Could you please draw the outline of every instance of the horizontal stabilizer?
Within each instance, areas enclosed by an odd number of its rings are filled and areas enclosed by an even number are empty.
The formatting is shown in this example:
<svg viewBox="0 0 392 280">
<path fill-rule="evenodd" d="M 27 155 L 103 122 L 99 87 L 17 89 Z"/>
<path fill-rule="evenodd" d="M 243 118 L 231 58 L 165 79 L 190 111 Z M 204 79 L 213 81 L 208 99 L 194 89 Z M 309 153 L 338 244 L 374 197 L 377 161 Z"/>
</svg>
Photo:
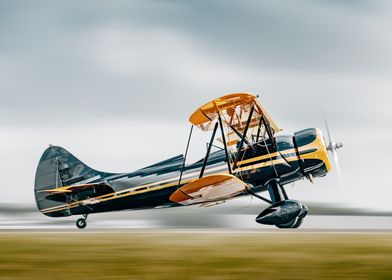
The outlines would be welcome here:
<svg viewBox="0 0 392 280">
<path fill-rule="evenodd" d="M 60 194 L 61 194 L 73 193 L 83 191 L 89 189 L 111 189 L 111 187 L 106 184 L 101 183 L 97 183 L 95 184 L 84 184 L 68 186 L 61 187 L 53 189 L 41 190 L 37 192 L 41 193 Z M 113 188 L 111 192 L 114 192 Z"/>
<path fill-rule="evenodd" d="M 62 187 L 53 189 L 49 189 L 37 191 L 39 193 L 43 193 L 46 200 L 57 202 L 66 203 L 70 200 L 68 198 L 77 196 L 81 197 L 94 199 L 95 197 L 115 192 L 114 191 L 113 188 L 105 183 L 97 183 L 95 184 L 84 184 Z"/>
<path fill-rule="evenodd" d="M 177 190 L 171 195 L 169 199 L 174 202 L 184 205 L 213 202 L 225 200 L 244 192 L 249 188 L 243 181 L 232 175 L 224 174 L 220 175 L 213 175 L 204 177 L 187 184 Z"/>
</svg>

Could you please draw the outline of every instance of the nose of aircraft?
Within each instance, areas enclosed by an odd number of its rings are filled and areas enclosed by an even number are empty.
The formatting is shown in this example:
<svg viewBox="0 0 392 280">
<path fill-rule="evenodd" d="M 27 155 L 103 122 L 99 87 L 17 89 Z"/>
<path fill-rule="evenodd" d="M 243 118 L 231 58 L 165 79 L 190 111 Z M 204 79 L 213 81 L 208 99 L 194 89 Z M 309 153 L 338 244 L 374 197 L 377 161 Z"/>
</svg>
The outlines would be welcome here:
<svg viewBox="0 0 392 280">
<path fill-rule="evenodd" d="M 325 138 L 321 129 L 316 128 L 317 134 L 317 139 L 320 144 L 319 147 L 320 154 L 326 166 L 328 173 L 331 169 L 331 161 L 328 152 L 328 146 L 326 145 Z"/>
<path fill-rule="evenodd" d="M 322 131 L 317 128 L 311 128 L 295 133 L 295 137 L 300 157 L 303 163 L 302 164 L 306 173 L 316 177 L 322 176 L 331 170 L 331 162 L 328 153 L 327 148 Z"/>
</svg>

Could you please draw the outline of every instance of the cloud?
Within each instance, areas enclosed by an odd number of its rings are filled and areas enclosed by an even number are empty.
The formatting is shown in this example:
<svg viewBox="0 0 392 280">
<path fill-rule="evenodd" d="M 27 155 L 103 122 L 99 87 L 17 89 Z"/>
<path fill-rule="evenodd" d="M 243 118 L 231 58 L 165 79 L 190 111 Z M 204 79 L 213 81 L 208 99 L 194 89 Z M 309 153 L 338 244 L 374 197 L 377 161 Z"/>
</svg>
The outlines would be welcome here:
<svg viewBox="0 0 392 280">
<path fill-rule="evenodd" d="M 354 9 L 341 9 L 347 5 L 327 4 L 325 2 L 305 1 L 296 2 L 288 1 L 271 2 L 267 1 L 247 1 L 239 3 L 223 1 L 206 2 L 177 3 L 176 9 L 142 9 L 139 17 L 134 20 L 151 25 L 167 26 L 177 29 L 196 38 L 211 52 L 257 69 L 264 68 L 271 70 L 281 69 L 298 71 L 327 72 L 378 74 L 386 69 L 391 71 L 391 65 L 385 61 L 385 55 L 392 42 L 391 36 L 385 33 L 381 36 L 380 31 L 390 20 L 390 10 L 385 9 L 384 5 L 367 3 L 370 8 L 367 12 L 362 9 L 355 9 L 355 6 L 360 7 L 365 3 L 353 4 Z"/>
<path fill-rule="evenodd" d="M 376 4 L 366 1 L 347 4 L 302 1 L 298 3 L 287 2 L 248 1 L 244 3 L 226 2 L 206 2 L 114 1 L 110 2 L 88 1 L 82 5 L 77 1 L 55 3 L 44 1 L 39 4 L 4 4 L 1 14 L 0 82 L 0 117 L 16 123 L 63 123 L 92 118 L 153 118 L 155 114 L 167 118 L 186 117 L 198 105 L 213 97 L 235 91 L 248 91 L 263 92 L 273 100 L 291 100 L 288 106 L 279 101 L 279 108 L 290 107 L 304 99 L 325 99 L 329 106 L 348 107 L 350 98 L 346 92 L 361 92 L 362 80 L 372 83 L 377 91 L 386 92 L 378 83 L 385 84 L 391 71 L 391 35 L 384 27 L 390 23 L 390 10 L 385 9 L 386 3 Z M 165 107 L 164 103 L 181 105 L 175 111 Z M 345 92 L 333 85 L 337 83 L 345 88 Z"/>
</svg>

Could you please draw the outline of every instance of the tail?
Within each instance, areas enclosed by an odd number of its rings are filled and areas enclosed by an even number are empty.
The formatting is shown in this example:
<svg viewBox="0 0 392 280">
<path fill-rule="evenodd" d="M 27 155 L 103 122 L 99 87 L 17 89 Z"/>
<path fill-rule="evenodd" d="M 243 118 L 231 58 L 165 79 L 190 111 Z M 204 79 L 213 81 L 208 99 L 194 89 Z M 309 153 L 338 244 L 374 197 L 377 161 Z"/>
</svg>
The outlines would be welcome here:
<svg viewBox="0 0 392 280">
<path fill-rule="evenodd" d="M 101 172 L 93 169 L 87 166 L 66 150 L 57 146 L 50 146 L 43 154 L 40 160 L 36 171 L 34 193 L 37 207 L 42 213 L 42 210 L 66 204 L 70 202 L 66 197 L 61 198 L 54 196 L 50 196 L 42 190 L 51 190 L 61 187 L 94 182 L 99 182 L 103 178 L 112 174 Z M 71 215 L 69 208 L 52 214 L 43 212 L 49 216 L 54 216 L 58 217 Z"/>
</svg>

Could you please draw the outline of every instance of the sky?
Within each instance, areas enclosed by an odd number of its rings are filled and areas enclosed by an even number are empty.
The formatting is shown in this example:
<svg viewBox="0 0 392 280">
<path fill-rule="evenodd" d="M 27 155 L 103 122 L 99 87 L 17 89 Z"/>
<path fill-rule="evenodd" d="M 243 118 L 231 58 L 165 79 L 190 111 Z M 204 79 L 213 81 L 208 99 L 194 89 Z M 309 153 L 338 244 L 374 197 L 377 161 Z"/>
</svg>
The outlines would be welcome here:
<svg viewBox="0 0 392 280">
<path fill-rule="evenodd" d="M 34 205 L 33 189 L 35 172 L 40 156 L 49 144 L 61 145 L 94 169 L 115 172 L 128 172 L 184 152 L 190 125 L 187 119 L 197 107 L 214 98 L 233 92 L 252 92 L 260 95 L 260 100 L 286 135 L 310 126 L 324 129 L 323 118 L 324 112 L 335 137 L 346 145 L 339 152 L 345 186 L 341 186 L 335 171 L 313 184 L 303 180 L 288 190 L 289 196 L 298 200 L 338 203 L 351 206 L 392 210 L 391 200 L 392 192 L 389 176 L 391 152 L 387 147 L 392 141 L 391 121 L 392 63 L 392 3 L 388 1 L 327 1 L 321 0 L 283 1 L 21 1 L 0 1 L 0 170 L 1 182 L 0 203 Z M 192 159 L 203 157 L 207 137 L 198 131 L 192 142 Z"/>
</svg>

